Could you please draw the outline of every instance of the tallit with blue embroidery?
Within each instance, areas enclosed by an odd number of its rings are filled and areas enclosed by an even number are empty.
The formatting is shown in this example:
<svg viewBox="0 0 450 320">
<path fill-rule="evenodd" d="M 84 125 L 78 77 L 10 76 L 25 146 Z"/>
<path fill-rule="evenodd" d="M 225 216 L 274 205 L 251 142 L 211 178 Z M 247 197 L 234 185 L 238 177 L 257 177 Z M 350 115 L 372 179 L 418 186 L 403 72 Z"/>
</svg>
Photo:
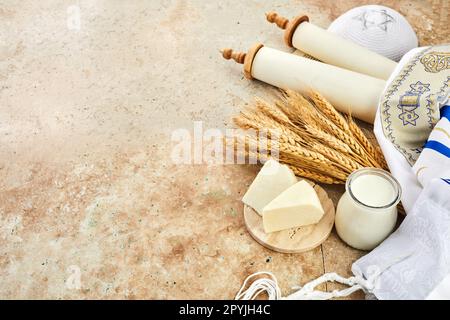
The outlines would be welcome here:
<svg viewBox="0 0 450 320">
<path fill-rule="evenodd" d="M 447 284 L 441 282 L 450 274 L 450 172 L 450 109 L 449 105 L 450 55 L 450 45 L 414 49 L 404 57 L 389 80 L 379 106 L 374 126 L 374 131 L 392 173 L 402 185 L 402 202 L 408 215 L 398 230 L 374 250 L 354 263 L 352 269 L 355 276 L 365 278 L 370 277 L 374 270 L 380 270 L 372 292 L 379 299 L 425 299 L 438 287 L 444 286 L 447 292 Z"/>
<path fill-rule="evenodd" d="M 380 109 L 381 123 L 384 135 L 405 158 L 410 165 L 414 164 L 418 158 L 432 130 L 440 118 L 439 108 L 448 97 L 450 88 L 450 45 L 442 45 L 417 49 L 412 57 L 392 76 L 380 101 Z"/>
<path fill-rule="evenodd" d="M 388 81 L 380 101 L 374 124 L 374 132 L 389 166 L 391 172 L 402 186 L 402 203 L 407 213 L 412 210 L 413 206 L 423 189 L 425 184 L 431 178 L 444 173 L 439 163 L 446 165 L 446 161 L 436 161 L 428 157 L 429 151 L 439 145 L 432 140 L 427 144 L 428 139 L 438 136 L 441 141 L 444 137 L 438 132 L 449 129 L 441 128 L 444 120 L 438 126 L 441 116 L 440 108 L 449 103 L 450 87 L 450 45 L 444 45 L 414 49 L 404 56 Z M 423 159 L 428 158 L 427 164 L 416 164 L 424 149 L 425 151 Z M 436 127 L 436 134 L 431 132 Z"/>
</svg>

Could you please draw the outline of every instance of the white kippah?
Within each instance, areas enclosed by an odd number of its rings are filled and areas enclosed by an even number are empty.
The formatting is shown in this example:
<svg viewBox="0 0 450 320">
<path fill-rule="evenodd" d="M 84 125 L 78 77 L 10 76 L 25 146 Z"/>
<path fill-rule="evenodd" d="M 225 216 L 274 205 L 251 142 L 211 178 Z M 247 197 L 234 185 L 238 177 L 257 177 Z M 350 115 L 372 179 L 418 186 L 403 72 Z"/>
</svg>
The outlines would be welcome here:
<svg viewBox="0 0 450 320">
<path fill-rule="evenodd" d="M 395 61 L 399 61 L 405 53 L 418 46 L 418 40 L 416 34 L 406 19 L 396 11 L 385 6 L 373 5 L 369 5 L 354 8 L 337 18 L 330 26 L 328 30 L 344 38 L 369 49 Z"/>
</svg>

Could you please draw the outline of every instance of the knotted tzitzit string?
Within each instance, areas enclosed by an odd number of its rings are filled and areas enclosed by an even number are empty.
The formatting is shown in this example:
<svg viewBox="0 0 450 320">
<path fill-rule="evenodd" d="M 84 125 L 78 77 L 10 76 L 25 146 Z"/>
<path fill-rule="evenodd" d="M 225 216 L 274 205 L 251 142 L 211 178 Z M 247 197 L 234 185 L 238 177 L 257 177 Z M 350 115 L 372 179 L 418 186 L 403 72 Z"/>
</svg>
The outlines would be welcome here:
<svg viewBox="0 0 450 320">
<path fill-rule="evenodd" d="M 247 277 L 235 298 L 235 300 L 255 300 L 261 293 L 266 293 L 269 300 L 278 300 L 282 299 L 287 300 L 327 300 L 340 297 L 345 297 L 359 290 L 362 290 L 366 293 L 371 293 L 374 287 L 374 280 L 380 274 L 374 274 L 373 278 L 366 280 L 359 276 L 355 276 L 348 278 L 344 278 L 335 273 L 327 273 L 301 287 L 293 288 L 299 290 L 286 297 L 282 297 L 278 283 L 274 275 L 270 272 L 258 272 Z M 335 290 L 331 292 L 327 292 L 315 290 L 316 287 L 327 282 L 337 282 L 349 286 L 349 288 L 341 290 Z M 268 275 L 268 278 L 260 278 L 256 280 L 245 290 L 249 281 L 254 278 L 261 275 Z"/>
<path fill-rule="evenodd" d="M 279 287 L 276 279 L 274 275 L 270 272 L 257 272 L 247 277 L 238 293 L 237 293 L 235 300 L 253 300 L 259 296 L 262 293 L 266 292 L 270 300 L 277 300 L 281 299 L 281 291 Z M 244 291 L 247 286 L 247 283 L 253 278 L 260 276 L 261 275 L 268 275 L 270 278 L 262 278 L 258 279 L 252 283 L 248 289 Z"/>
<path fill-rule="evenodd" d="M 293 287 L 297 291 L 286 297 L 282 297 L 281 291 L 276 278 L 272 273 L 267 271 L 255 273 L 247 277 L 234 300 L 255 300 L 261 293 L 266 293 L 269 300 L 327 300 L 340 297 L 345 297 L 359 290 L 363 290 L 366 294 L 372 294 L 375 289 L 375 285 L 383 272 L 398 263 L 408 258 L 414 254 L 414 248 L 406 252 L 402 252 L 398 255 L 390 258 L 385 261 L 367 268 L 366 273 L 366 279 L 361 275 L 357 275 L 348 278 L 344 278 L 335 273 L 327 273 L 301 287 Z M 350 287 L 342 290 L 335 290 L 331 292 L 327 292 L 315 290 L 316 287 L 327 282 L 336 282 Z M 269 276 L 265 278 L 258 278 L 246 289 L 248 282 L 253 279 L 262 275 Z"/>
</svg>

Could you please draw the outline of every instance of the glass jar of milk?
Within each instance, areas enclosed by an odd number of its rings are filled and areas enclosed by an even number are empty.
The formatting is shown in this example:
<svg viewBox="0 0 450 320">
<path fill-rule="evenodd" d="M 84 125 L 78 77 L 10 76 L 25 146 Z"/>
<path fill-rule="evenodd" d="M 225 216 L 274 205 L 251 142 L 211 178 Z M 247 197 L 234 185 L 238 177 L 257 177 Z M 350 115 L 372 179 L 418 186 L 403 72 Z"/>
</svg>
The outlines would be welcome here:
<svg viewBox="0 0 450 320">
<path fill-rule="evenodd" d="M 346 191 L 338 203 L 335 222 L 336 229 L 340 238 L 349 245 L 360 250 L 370 250 L 374 248 L 390 235 L 396 225 L 397 217 L 397 206 L 401 197 L 401 187 L 396 179 L 390 174 L 384 170 L 372 168 L 365 168 L 354 172 L 348 178 L 346 184 Z"/>
</svg>

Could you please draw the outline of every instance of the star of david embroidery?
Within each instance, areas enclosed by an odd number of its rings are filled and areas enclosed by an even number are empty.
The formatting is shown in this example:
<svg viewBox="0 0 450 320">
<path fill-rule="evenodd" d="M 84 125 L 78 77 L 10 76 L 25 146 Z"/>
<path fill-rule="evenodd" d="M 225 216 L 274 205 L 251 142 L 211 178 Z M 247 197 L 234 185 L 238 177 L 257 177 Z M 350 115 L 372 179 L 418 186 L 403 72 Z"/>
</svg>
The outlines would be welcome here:
<svg viewBox="0 0 450 320">
<path fill-rule="evenodd" d="M 403 122 L 403 125 L 407 125 L 409 124 L 415 126 L 416 126 L 416 121 L 419 117 L 417 113 L 412 110 L 406 110 L 400 114 L 399 117 Z"/>
<path fill-rule="evenodd" d="M 420 105 L 420 98 L 422 94 L 430 90 L 430 84 L 425 84 L 419 81 L 414 84 L 410 85 L 411 90 L 406 92 L 404 95 L 400 96 L 399 106 L 398 107 L 402 112 L 398 116 L 399 119 L 402 120 L 404 126 L 411 125 L 416 127 L 417 122 L 416 122 L 419 116 L 415 111 Z"/>
<path fill-rule="evenodd" d="M 357 20 L 362 22 L 363 30 L 374 28 L 378 28 L 386 32 L 387 32 L 387 28 L 389 23 L 395 22 L 395 19 L 390 15 L 389 15 L 385 9 L 379 10 L 375 10 L 367 10 L 363 12 L 359 15 L 354 17 L 353 19 Z"/>
<path fill-rule="evenodd" d="M 426 92 L 430 91 L 430 84 L 424 84 L 419 81 L 414 84 L 410 85 L 411 89 L 413 89 L 409 92 L 417 94 L 422 94 Z"/>
</svg>

